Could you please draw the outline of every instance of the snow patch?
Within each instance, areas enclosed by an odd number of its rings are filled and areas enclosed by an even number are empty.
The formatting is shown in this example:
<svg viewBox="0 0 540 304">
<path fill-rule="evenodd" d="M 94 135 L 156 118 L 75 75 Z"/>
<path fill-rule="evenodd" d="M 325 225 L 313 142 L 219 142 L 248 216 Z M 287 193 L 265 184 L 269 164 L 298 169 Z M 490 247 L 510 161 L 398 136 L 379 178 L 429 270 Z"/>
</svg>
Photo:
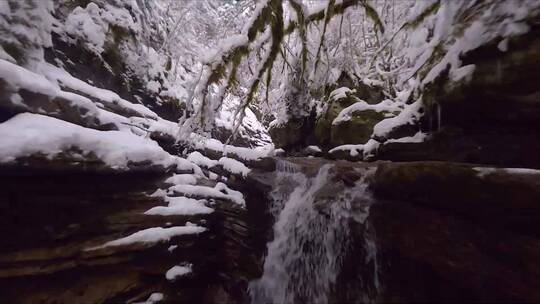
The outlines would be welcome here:
<svg viewBox="0 0 540 304">
<path fill-rule="evenodd" d="M 215 166 L 219 163 L 215 160 L 212 160 L 209 158 L 203 155 L 199 152 L 198 151 L 194 151 L 188 155 L 187 160 L 188 160 L 199 166 L 205 167 L 206 168 L 210 168 Z"/>
<path fill-rule="evenodd" d="M 219 159 L 218 163 L 223 166 L 224 169 L 229 172 L 233 174 L 235 174 L 242 175 L 244 178 L 248 175 L 251 170 L 244 165 L 243 163 L 231 158 L 225 157 L 223 157 Z"/>
<path fill-rule="evenodd" d="M 182 265 L 178 265 L 171 268 L 167 271 L 165 275 L 167 279 L 168 280 L 172 281 L 179 277 L 184 276 L 192 272 L 192 264 L 184 264 Z"/>
<path fill-rule="evenodd" d="M 209 214 L 215 211 L 211 208 L 205 206 L 206 200 L 198 200 L 190 198 L 184 197 L 165 197 L 165 201 L 169 203 L 168 206 L 160 206 L 154 207 L 146 211 L 144 214 L 149 215 L 171 216 L 174 215 L 186 215 Z"/>
<path fill-rule="evenodd" d="M 219 182 L 212 189 L 212 187 L 193 185 L 176 185 L 169 188 L 169 190 L 179 193 L 188 197 L 199 197 L 220 199 L 227 200 L 231 201 L 245 207 L 245 201 L 241 192 L 236 191 L 229 188 L 223 183 Z"/>
<path fill-rule="evenodd" d="M 87 154 L 92 153 L 99 159 L 112 168 L 119 169 L 127 169 L 130 163 L 144 163 L 149 161 L 154 164 L 166 167 L 175 164 L 176 160 L 166 152 L 154 141 L 125 132 L 117 131 L 99 131 L 82 127 L 62 120 L 38 114 L 21 113 L 0 125 L 0 139 L 2 143 L 0 147 L 0 162 L 10 162 L 20 157 L 26 157 L 39 152 L 49 157 L 53 157 L 58 154 L 71 148 L 77 148 Z"/>
<path fill-rule="evenodd" d="M 108 242 L 103 245 L 96 247 L 86 249 L 89 250 L 95 250 L 113 246 L 123 246 L 138 243 L 151 244 L 161 242 L 169 241 L 173 237 L 182 235 L 197 234 L 204 232 L 206 228 L 195 225 L 187 225 L 185 226 L 179 226 L 166 228 L 158 227 L 150 228 L 139 231 L 128 236 L 123 238 Z"/>
</svg>

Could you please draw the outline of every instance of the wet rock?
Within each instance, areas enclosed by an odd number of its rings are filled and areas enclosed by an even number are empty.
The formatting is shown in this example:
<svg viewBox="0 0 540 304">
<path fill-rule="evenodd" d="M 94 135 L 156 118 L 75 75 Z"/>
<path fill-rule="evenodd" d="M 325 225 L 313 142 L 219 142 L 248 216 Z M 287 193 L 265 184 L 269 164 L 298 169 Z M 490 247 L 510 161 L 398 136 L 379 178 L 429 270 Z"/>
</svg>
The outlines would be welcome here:
<svg viewBox="0 0 540 304">
<path fill-rule="evenodd" d="M 460 302 L 478 301 L 483 302 L 537 302 L 540 298 L 537 286 L 540 282 L 538 274 L 538 256 L 540 256 L 540 243 L 538 238 L 515 233 L 496 225 L 488 227 L 466 217 L 451 212 L 401 200 L 379 201 L 371 207 L 369 220 L 373 226 L 376 234 L 377 257 L 380 265 L 379 272 L 383 289 L 379 302 L 437 302 L 441 301 Z"/>
<path fill-rule="evenodd" d="M 540 266 L 537 261 L 540 254 L 540 243 L 537 219 L 540 214 L 540 175 L 539 171 L 480 168 L 467 164 L 439 162 L 424 162 L 396 163 L 386 162 L 380 164 L 371 182 L 371 186 L 377 199 L 370 212 L 369 220 L 375 229 L 377 237 L 377 253 L 381 267 L 380 274 L 385 288 L 381 296 L 382 301 L 439 301 L 443 299 L 451 301 L 514 301 L 535 302 L 540 299 L 538 290 Z M 407 276 L 412 270 L 415 274 L 414 279 Z"/>
<path fill-rule="evenodd" d="M 337 146 L 347 144 L 365 144 L 371 137 L 374 126 L 385 118 L 384 113 L 373 111 L 375 110 L 367 110 L 365 111 L 360 111 L 354 112 L 350 120 L 344 121 L 331 127 L 330 144 L 333 146 Z"/>
<path fill-rule="evenodd" d="M 540 173 L 536 171 L 511 170 L 484 168 L 480 168 L 465 164 L 441 162 L 427 162 L 393 163 L 389 162 L 379 165 L 371 186 L 376 195 L 385 199 L 401 200 L 438 209 L 493 226 L 498 226 L 528 234 L 539 235 L 537 219 L 540 214 Z"/>
<path fill-rule="evenodd" d="M 292 119 L 288 121 L 277 125 L 272 125 L 269 130 L 269 133 L 273 141 L 275 146 L 279 148 L 283 148 L 287 150 L 294 147 L 302 144 L 304 139 L 304 133 L 302 132 L 304 124 L 304 121 L 300 119 Z"/>
</svg>

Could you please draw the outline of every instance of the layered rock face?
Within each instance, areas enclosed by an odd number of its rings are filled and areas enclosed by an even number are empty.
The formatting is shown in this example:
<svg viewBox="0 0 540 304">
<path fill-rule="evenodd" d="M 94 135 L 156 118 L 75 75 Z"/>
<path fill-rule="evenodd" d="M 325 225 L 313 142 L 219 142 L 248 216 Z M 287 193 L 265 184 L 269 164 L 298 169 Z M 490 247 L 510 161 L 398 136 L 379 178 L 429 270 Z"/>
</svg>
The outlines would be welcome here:
<svg viewBox="0 0 540 304">
<path fill-rule="evenodd" d="M 372 189 L 380 201 L 373 206 L 371 218 L 376 229 L 379 252 L 383 261 L 381 272 L 387 285 L 388 299 L 412 301 L 433 301 L 437 299 L 452 301 L 504 301 L 535 302 L 540 299 L 538 291 L 538 257 L 540 253 L 540 241 L 538 233 L 538 202 L 540 198 L 540 172 L 533 170 L 509 170 L 473 167 L 465 164 L 433 162 L 415 162 L 411 163 L 386 163 L 379 166 L 372 182 Z"/>
<path fill-rule="evenodd" d="M 253 246 L 255 237 L 250 228 L 251 223 L 246 210 L 229 201 L 214 200 L 215 211 L 209 214 L 193 215 L 154 215 L 144 214 L 148 209 L 165 204 L 161 198 L 148 196 L 163 184 L 166 173 L 153 171 L 123 172 L 71 169 L 56 167 L 62 170 L 41 170 L 22 167 L 2 168 L 0 176 L 3 187 L 0 196 L 4 219 L 0 228 L 3 234 L 0 256 L 0 277 L 2 298 L 6 301 L 21 303 L 83 302 L 88 303 L 145 301 L 152 293 L 162 293 L 167 301 L 187 303 L 198 302 L 214 303 L 223 301 L 240 303 L 245 301 L 247 282 L 259 272 L 259 255 Z M 204 225 L 206 229 L 202 233 L 173 236 L 168 240 L 159 242 L 138 242 L 115 246 L 99 247 L 107 242 L 157 227 L 189 227 L 190 223 Z M 173 280 L 165 275 L 174 265 L 193 264 L 191 273 Z"/>
</svg>

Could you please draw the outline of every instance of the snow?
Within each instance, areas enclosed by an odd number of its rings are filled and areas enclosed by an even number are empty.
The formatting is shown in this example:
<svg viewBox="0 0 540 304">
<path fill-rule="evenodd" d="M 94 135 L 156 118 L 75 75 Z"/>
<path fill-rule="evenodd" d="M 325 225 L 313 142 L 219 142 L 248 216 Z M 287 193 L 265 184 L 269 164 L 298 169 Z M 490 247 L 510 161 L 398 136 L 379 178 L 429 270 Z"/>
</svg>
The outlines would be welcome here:
<svg viewBox="0 0 540 304">
<path fill-rule="evenodd" d="M 451 70 L 450 75 L 451 80 L 457 82 L 462 80 L 469 81 L 470 81 L 476 67 L 474 64 L 472 64 L 464 66 Z"/>
<path fill-rule="evenodd" d="M 538 175 L 540 178 L 540 170 L 536 169 L 524 168 L 506 168 L 484 167 L 473 167 L 473 170 L 477 171 L 477 176 L 483 178 L 484 176 L 499 172 L 504 173 L 515 175 Z"/>
<path fill-rule="evenodd" d="M 403 110 L 395 117 L 385 119 L 381 121 L 374 126 L 374 130 L 373 135 L 377 137 L 386 138 L 390 132 L 399 127 L 408 124 L 414 125 L 417 120 L 419 119 L 420 115 L 419 111 L 422 107 L 422 103 L 421 98 L 414 103 L 409 105 L 405 105 Z"/>
<path fill-rule="evenodd" d="M 225 184 L 219 182 L 212 189 L 212 187 L 193 185 L 176 185 L 169 188 L 169 190 L 173 191 L 182 195 L 189 197 L 197 197 L 212 198 L 228 200 L 238 204 L 245 207 L 245 201 L 241 192 L 236 191 L 228 188 Z"/>
<path fill-rule="evenodd" d="M 219 159 L 218 163 L 223 166 L 224 169 L 230 173 L 242 175 L 244 178 L 248 175 L 251 170 L 244 165 L 243 163 L 231 158 L 225 157 L 223 157 Z"/>
<path fill-rule="evenodd" d="M 272 141 L 266 129 L 258 119 L 253 111 L 249 107 L 245 109 L 245 114 L 239 127 L 237 136 L 244 138 L 249 138 L 250 143 L 253 145 L 262 146 L 270 144 Z M 241 104 L 242 100 L 237 96 L 230 94 L 226 94 L 223 99 L 219 112 L 216 114 L 215 121 L 216 125 L 232 131 L 234 128 L 235 119 L 234 114 L 236 110 Z"/>
<path fill-rule="evenodd" d="M 362 83 L 368 86 L 372 86 L 370 87 L 377 86 L 381 86 L 381 88 L 384 84 L 385 83 L 379 80 L 372 79 L 365 77 L 362 79 Z"/>
<path fill-rule="evenodd" d="M 153 207 L 143 214 L 150 215 L 170 216 L 173 215 L 186 215 L 209 214 L 215 211 L 211 208 L 205 206 L 206 200 L 198 200 L 190 198 L 184 197 L 165 197 L 165 201 L 169 203 L 168 206 L 161 206 Z"/>
<path fill-rule="evenodd" d="M 194 151 L 188 155 L 187 160 L 188 160 L 197 165 L 203 167 L 210 168 L 215 166 L 219 163 L 215 160 L 212 160 L 198 152 L 199 151 Z"/>
<path fill-rule="evenodd" d="M 10 162 L 20 157 L 26 157 L 39 152 L 49 157 L 53 157 L 64 151 L 74 148 L 82 150 L 84 154 L 92 153 L 99 159 L 112 168 L 119 169 L 127 169 L 130 163 L 138 163 L 149 162 L 166 167 L 175 164 L 176 160 L 167 153 L 154 141 L 125 132 L 117 131 L 99 131 L 82 127 L 62 120 L 38 114 L 22 113 L 5 122 L 0 125 L 0 138 L 3 143 L 0 146 L 0 162 Z"/>
<path fill-rule="evenodd" d="M 172 253 L 177 247 L 178 249 L 178 245 L 172 245 L 170 246 L 169 246 L 167 250 Z"/>
<path fill-rule="evenodd" d="M 178 226 L 166 228 L 159 227 L 155 227 L 142 230 L 134 233 L 126 237 L 105 243 L 105 244 L 100 246 L 87 249 L 88 250 L 94 250 L 112 246 L 123 246 L 138 243 L 150 244 L 169 241 L 173 237 L 183 235 L 198 234 L 206 231 L 206 228 L 194 225 L 187 225 L 185 226 Z"/>
<path fill-rule="evenodd" d="M 350 88 L 346 87 L 341 87 L 337 89 L 336 89 L 330 93 L 330 99 L 332 100 L 336 100 L 347 97 L 347 94 L 353 93 L 353 92 Z"/>
<path fill-rule="evenodd" d="M 284 149 L 280 148 L 274 150 L 274 155 L 277 156 L 284 155 L 286 151 Z"/>
<path fill-rule="evenodd" d="M 500 51 L 503 52 L 507 52 L 508 50 L 508 42 L 509 42 L 508 38 L 504 38 L 506 39 L 501 40 L 498 44 L 497 46 Z"/>
<path fill-rule="evenodd" d="M 190 161 L 180 157 L 174 157 L 174 159 L 177 169 L 187 171 L 192 170 L 194 175 L 198 176 L 203 177 L 204 175 L 200 167 L 197 165 L 191 162 Z"/>
<path fill-rule="evenodd" d="M 128 118 L 127 118 L 100 108 L 91 100 L 83 96 L 70 92 L 62 91 L 57 83 L 50 81 L 42 75 L 33 72 L 4 60 L 0 60 L 0 78 L 7 82 L 15 92 L 22 89 L 45 95 L 52 101 L 56 97 L 55 102 L 59 104 L 67 103 L 66 106 L 71 107 L 75 107 L 82 109 L 86 112 L 82 117 L 94 117 L 98 119 L 99 123 L 104 124 L 113 124 L 119 129 L 127 129 L 126 124 L 130 123 Z M 27 108 L 19 94 L 14 93 L 11 102 Z M 57 112 L 49 113 L 42 109 L 38 109 L 40 114 L 58 114 Z"/>
<path fill-rule="evenodd" d="M 153 192 L 153 193 L 148 196 L 150 197 L 156 197 L 165 198 L 167 195 L 167 191 L 163 189 L 157 189 L 157 190 Z"/>
<path fill-rule="evenodd" d="M 63 29 L 68 34 L 70 39 L 74 39 L 83 43 L 91 51 L 98 55 L 103 52 L 110 26 L 115 25 L 127 29 L 136 30 L 135 24 L 132 17 L 127 10 L 118 8 L 108 4 L 104 5 L 101 9 L 96 3 L 91 2 L 84 8 L 77 6 L 67 17 Z"/>
<path fill-rule="evenodd" d="M 379 142 L 373 139 L 370 139 L 367 143 L 363 144 L 349 144 L 338 146 L 330 150 L 329 153 L 333 153 L 339 151 L 348 151 L 350 155 L 350 156 L 355 157 L 362 153 L 364 158 L 374 153 L 378 148 L 380 144 Z"/>
<path fill-rule="evenodd" d="M 164 300 L 164 295 L 165 294 L 161 293 L 153 292 L 146 301 L 141 303 L 142 304 L 152 304 L 160 302 Z"/>
<path fill-rule="evenodd" d="M 255 161 L 268 156 L 272 153 L 273 149 L 273 145 L 260 146 L 253 148 L 239 147 L 231 145 L 225 145 L 220 141 L 216 139 L 212 138 L 207 138 L 195 133 L 191 133 L 189 138 L 190 142 L 194 145 L 195 149 L 204 151 L 205 150 L 210 150 L 222 153 L 225 156 L 232 156 L 239 159 L 249 161 Z"/>
<path fill-rule="evenodd" d="M 233 35 L 223 40 L 214 48 L 206 53 L 201 55 L 200 60 L 202 63 L 207 64 L 211 63 L 215 64 L 215 61 L 221 61 L 220 58 L 227 54 L 231 49 L 244 45 L 248 42 L 248 38 L 246 34 L 236 34 L 238 35 Z"/>
<path fill-rule="evenodd" d="M 24 68 L 4 60 L 0 59 L 0 77 L 11 85 L 16 89 L 25 89 L 34 92 L 54 97 L 58 94 L 60 90 L 59 86 L 55 85 L 49 81 L 43 76 L 30 71 Z"/>
<path fill-rule="evenodd" d="M 511 174 L 515 174 L 532 175 L 540 175 L 540 171 L 539 169 L 521 168 L 503 168 L 504 171 Z"/>
<path fill-rule="evenodd" d="M 186 264 L 182 265 L 178 265 L 171 268 L 167 271 L 165 275 L 167 279 L 167 280 L 171 280 L 171 281 L 179 277 L 183 276 L 192 272 L 192 265 L 190 264 Z"/>
<path fill-rule="evenodd" d="M 323 151 L 317 146 L 314 145 L 310 145 L 306 147 L 306 150 L 311 153 L 320 153 Z"/>
<path fill-rule="evenodd" d="M 141 104 L 134 104 L 119 97 L 119 95 L 111 91 L 95 87 L 81 80 L 74 77 L 64 70 L 47 63 L 42 63 L 39 68 L 41 73 L 48 79 L 53 82 L 57 83 L 62 86 L 100 100 L 103 103 L 112 107 L 120 107 L 126 110 L 136 113 L 142 117 L 157 119 L 157 114 Z"/>
<path fill-rule="evenodd" d="M 390 143 L 417 143 L 422 142 L 427 138 L 427 134 L 420 131 L 413 136 L 405 137 L 404 137 L 397 139 L 390 139 L 385 142 L 385 144 Z"/>
<path fill-rule="evenodd" d="M 197 178 L 192 174 L 176 174 L 164 180 L 166 183 L 177 184 L 196 184 L 197 182 Z"/>
<path fill-rule="evenodd" d="M 389 99 L 384 100 L 377 104 L 369 104 L 362 100 L 358 99 L 359 101 L 343 109 L 333 121 L 332 124 L 335 125 L 342 123 L 342 122 L 350 120 L 355 112 L 359 112 L 368 110 L 372 110 L 378 112 L 398 112 L 402 110 L 403 104 L 398 102 L 395 102 Z"/>
<path fill-rule="evenodd" d="M 230 145 L 226 145 L 223 149 L 224 155 L 228 156 L 232 154 L 242 160 L 251 161 L 255 161 L 268 156 L 273 148 L 271 145 L 252 148 L 239 147 Z"/>
<path fill-rule="evenodd" d="M 101 19 L 100 13 L 101 9 L 94 3 L 90 2 L 85 8 L 77 7 L 70 13 L 65 22 L 65 31 L 72 36 L 85 42 L 88 48 L 97 54 L 102 54 L 106 38 L 106 32 L 109 28 Z"/>
</svg>

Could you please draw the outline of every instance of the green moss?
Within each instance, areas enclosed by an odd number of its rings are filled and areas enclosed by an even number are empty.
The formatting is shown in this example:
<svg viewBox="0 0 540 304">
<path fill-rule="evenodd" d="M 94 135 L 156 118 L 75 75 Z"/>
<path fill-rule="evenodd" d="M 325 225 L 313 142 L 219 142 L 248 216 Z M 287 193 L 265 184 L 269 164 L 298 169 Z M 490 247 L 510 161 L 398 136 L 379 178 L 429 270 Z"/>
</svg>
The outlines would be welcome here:
<svg viewBox="0 0 540 304">
<path fill-rule="evenodd" d="M 376 124 L 385 118 L 384 114 L 373 110 L 365 110 L 367 111 L 356 112 L 353 114 L 350 120 L 342 122 L 339 124 L 331 126 L 331 141 L 332 145 L 355 144 L 362 144 L 367 142 L 370 138 L 373 132 L 373 129 Z"/>
</svg>

